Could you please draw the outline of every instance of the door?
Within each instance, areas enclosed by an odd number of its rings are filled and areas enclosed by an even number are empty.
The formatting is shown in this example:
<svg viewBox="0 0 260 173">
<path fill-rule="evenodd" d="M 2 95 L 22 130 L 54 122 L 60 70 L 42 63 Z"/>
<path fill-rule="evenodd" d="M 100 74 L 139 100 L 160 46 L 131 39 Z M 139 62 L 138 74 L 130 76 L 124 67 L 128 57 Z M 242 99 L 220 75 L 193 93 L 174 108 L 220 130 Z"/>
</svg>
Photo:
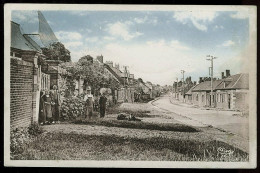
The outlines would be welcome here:
<svg viewBox="0 0 260 173">
<path fill-rule="evenodd" d="M 231 107 L 231 96 L 232 95 L 228 94 L 228 109 L 232 108 Z"/>
</svg>

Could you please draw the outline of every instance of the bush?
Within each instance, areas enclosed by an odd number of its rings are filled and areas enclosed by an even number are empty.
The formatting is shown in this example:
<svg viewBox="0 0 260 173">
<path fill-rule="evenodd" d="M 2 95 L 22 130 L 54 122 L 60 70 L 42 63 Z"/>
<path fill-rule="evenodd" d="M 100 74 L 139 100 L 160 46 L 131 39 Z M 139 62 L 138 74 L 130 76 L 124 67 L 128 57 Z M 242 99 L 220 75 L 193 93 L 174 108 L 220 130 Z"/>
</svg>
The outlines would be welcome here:
<svg viewBox="0 0 260 173">
<path fill-rule="evenodd" d="M 10 138 L 11 142 L 10 140 L 10 148 L 11 154 L 16 154 L 21 153 L 23 152 L 25 147 L 26 147 L 26 145 L 29 141 L 30 140 L 30 136 L 28 132 L 28 129 L 26 128 L 17 128 L 15 129 L 11 129 Z"/>
<path fill-rule="evenodd" d="M 15 128 L 11 129 L 10 136 L 10 147 L 11 155 L 13 154 L 17 154 L 22 153 L 25 149 L 28 143 L 32 141 L 35 137 L 42 133 L 43 133 L 43 129 L 36 123 L 34 123 L 29 126 L 30 127 L 25 127 Z"/>
<path fill-rule="evenodd" d="M 32 124 L 28 127 L 28 131 L 29 135 L 33 136 L 37 136 L 42 133 L 43 133 L 43 129 L 40 127 L 38 123 L 34 123 Z"/>
<path fill-rule="evenodd" d="M 78 97 L 71 97 L 64 100 L 61 106 L 61 119 L 64 120 L 73 120 L 77 118 L 78 117 L 82 116 L 84 113 L 84 108 L 85 104 L 84 100 Z"/>
</svg>

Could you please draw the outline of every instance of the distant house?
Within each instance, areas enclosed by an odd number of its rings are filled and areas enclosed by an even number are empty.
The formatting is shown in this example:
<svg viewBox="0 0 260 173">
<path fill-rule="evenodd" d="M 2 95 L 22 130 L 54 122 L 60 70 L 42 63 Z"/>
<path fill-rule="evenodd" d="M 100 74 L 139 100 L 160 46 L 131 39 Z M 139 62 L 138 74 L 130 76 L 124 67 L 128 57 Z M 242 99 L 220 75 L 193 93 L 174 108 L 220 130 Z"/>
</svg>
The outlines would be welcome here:
<svg viewBox="0 0 260 173">
<path fill-rule="evenodd" d="M 192 91 L 194 87 L 195 89 L 195 86 L 192 87 L 192 89 L 191 87 L 189 91 L 185 93 L 185 102 L 191 104 L 192 104 Z"/>
<path fill-rule="evenodd" d="M 122 85 L 124 84 L 124 82 L 120 75 L 117 71 L 116 68 L 115 69 L 112 65 L 108 64 L 104 64 L 104 69 L 106 74 L 107 74 L 111 77 L 115 79 L 117 81 Z"/>
<path fill-rule="evenodd" d="M 192 103 L 195 105 L 202 106 L 200 107 L 206 106 L 210 106 L 211 104 L 211 95 L 210 97 L 211 91 L 211 81 L 205 81 L 200 83 L 193 88 L 191 92 L 192 92 Z M 213 81 L 213 105 L 215 105 L 215 90 L 218 85 L 223 81 L 221 80 L 217 80 Z"/>
<path fill-rule="evenodd" d="M 222 80 L 222 81 L 216 88 L 216 106 L 217 108 L 233 110 L 243 110 L 248 109 L 249 86 L 249 75 L 244 73 L 240 73 L 242 74 L 238 74 L 230 76 Z"/>
<path fill-rule="evenodd" d="M 141 87 L 144 94 L 150 95 L 151 91 L 151 89 L 143 82 L 139 81 L 139 85 L 138 83 L 139 87 Z"/>
</svg>

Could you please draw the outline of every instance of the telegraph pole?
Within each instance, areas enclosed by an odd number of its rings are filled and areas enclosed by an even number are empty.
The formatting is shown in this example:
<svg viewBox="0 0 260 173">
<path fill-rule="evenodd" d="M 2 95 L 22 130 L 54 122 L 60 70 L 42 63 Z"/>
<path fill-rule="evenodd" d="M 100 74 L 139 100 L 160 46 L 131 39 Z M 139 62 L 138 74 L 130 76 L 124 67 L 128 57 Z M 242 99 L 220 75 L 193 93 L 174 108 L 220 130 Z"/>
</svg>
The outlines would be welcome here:
<svg viewBox="0 0 260 173">
<path fill-rule="evenodd" d="M 177 82 L 177 83 L 175 91 L 175 98 L 178 99 L 177 95 L 178 87 L 178 78 L 176 78 Z"/>
<path fill-rule="evenodd" d="M 183 93 L 183 103 L 184 101 L 184 75 L 185 71 L 183 70 L 181 70 L 181 72 L 183 76 L 182 80 L 183 79 L 182 87 Z"/>
<path fill-rule="evenodd" d="M 127 96 L 126 85 L 126 80 L 128 80 L 127 77 L 127 67 L 129 66 L 123 66 L 124 68 L 124 78 L 125 76 L 124 83 L 124 100 L 126 103 L 126 96 L 127 98 L 126 94 Z"/>
<path fill-rule="evenodd" d="M 212 56 L 210 55 L 205 56 L 210 58 L 205 59 L 211 61 L 211 65 L 210 70 L 211 68 L 210 72 L 211 78 L 211 92 L 210 97 L 211 99 L 210 106 L 213 107 L 213 60 L 217 58 L 217 57 Z"/>
</svg>

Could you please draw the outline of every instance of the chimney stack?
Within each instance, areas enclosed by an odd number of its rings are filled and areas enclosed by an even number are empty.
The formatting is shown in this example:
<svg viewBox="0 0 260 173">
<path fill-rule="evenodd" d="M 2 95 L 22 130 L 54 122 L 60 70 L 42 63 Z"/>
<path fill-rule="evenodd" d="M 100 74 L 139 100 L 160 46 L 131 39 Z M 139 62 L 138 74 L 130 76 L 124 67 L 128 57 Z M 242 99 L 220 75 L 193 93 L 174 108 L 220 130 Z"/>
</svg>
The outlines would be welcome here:
<svg viewBox="0 0 260 173">
<path fill-rule="evenodd" d="M 221 79 L 224 79 L 225 78 L 224 73 L 225 72 L 221 72 Z"/>
<path fill-rule="evenodd" d="M 102 56 L 97 56 L 97 60 L 102 63 L 103 63 L 103 56 L 101 55 Z"/>
<path fill-rule="evenodd" d="M 229 77 L 230 75 L 230 70 L 226 70 L 226 77 Z"/>
<path fill-rule="evenodd" d="M 199 83 L 203 82 L 202 81 L 202 77 L 199 77 Z"/>
<path fill-rule="evenodd" d="M 119 64 L 115 64 L 115 68 L 119 70 L 120 67 Z"/>
</svg>

